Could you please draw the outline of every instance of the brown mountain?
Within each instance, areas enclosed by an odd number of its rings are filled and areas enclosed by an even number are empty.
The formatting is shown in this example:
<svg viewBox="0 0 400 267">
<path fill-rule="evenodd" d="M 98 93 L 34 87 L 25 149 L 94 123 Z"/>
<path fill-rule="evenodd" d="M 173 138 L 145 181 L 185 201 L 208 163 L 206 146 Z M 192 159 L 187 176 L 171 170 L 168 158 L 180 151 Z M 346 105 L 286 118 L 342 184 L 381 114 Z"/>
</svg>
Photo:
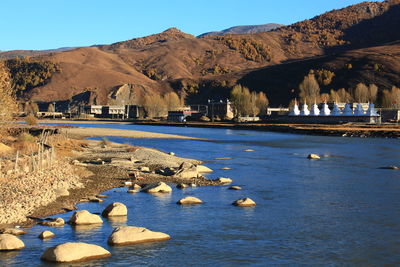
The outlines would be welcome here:
<svg viewBox="0 0 400 267">
<path fill-rule="evenodd" d="M 173 28 L 162 33 L 108 45 L 82 48 L 40 57 L 42 59 L 57 62 L 61 68 L 61 72 L 57 73 L 43 86 L 31 89 L 27 95 L 36 100 L 66 100 L 83 92 L 89 92 L 90 100 L 99 103 L 121 100 L 132 102 L 139 101 L 141 95 L 152 91 L 163 92 L 174 90 L 186 93 L 189 101 L 200 101 L 210 97 L 225 97 L 231 86 L 238 82 L 246 84 L 252 89 L 266 91 L 273 105 L 286 104 L 296 93 L 297 86 L 309 69 L 328 69 L 336 72 L 331 86 L 349 87 L 358 81 L 375 82 L 381 89 L 400 84 L 398 76 L 400 63 L 397 56 L 399 43 L 386 44 L 400 40 L 400 0 L 391 0 L 382 2 L 366 2 L 330 12 L 286 27 L 282 27 L 270 32 L 253 34 L 195 37 Z M 380 67 L 380 72 L 374 73 L 370 72 L 370 67 L 376 64 Z M 350 62 L 353 66 L 352 70 L 347 72 L 342 68 Z"/>
</svg>

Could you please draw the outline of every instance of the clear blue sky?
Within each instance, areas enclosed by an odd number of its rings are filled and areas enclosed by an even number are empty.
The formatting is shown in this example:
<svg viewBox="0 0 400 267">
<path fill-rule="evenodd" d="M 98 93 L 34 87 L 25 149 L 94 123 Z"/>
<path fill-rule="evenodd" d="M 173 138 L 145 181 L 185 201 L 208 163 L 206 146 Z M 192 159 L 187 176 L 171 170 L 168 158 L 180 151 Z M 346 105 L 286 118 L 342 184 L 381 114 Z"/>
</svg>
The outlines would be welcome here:
<svg viewBox="0 0 400 267">
<path fill-rule="evenodd" d="M 0 50 L 28 49 L 30 50 L 47 49 L 72 46 L 88 46 L 96 44 L 108 44 L 160 32 L 170 27 L 176 27 L 185 32 L 195 35 L 210 31 L 221 30 L 233 26 L 272 23 L 289 24 L 313 17 L 327 11 L 362 2 L 358 0 L 219 0 L 2 0 L 1 4 L 0 27 Z"/>
</svg>

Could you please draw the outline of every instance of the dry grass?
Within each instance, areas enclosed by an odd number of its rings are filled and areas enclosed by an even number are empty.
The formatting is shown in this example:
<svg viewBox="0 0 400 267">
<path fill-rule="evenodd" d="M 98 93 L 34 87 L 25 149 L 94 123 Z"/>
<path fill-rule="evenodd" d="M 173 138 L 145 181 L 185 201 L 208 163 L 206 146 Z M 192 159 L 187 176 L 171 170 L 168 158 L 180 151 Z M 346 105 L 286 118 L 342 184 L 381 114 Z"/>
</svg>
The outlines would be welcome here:
<svg viewBox="0 0 400 267">
<path fill-rule="evenodd" d="M 88 143 L 84 141 L 75 139 L 67 139 L 54 143 L 53 145 L 56 149 L 57 155 L 65 157 L 70 157 L 74 155 L 74 151 L 76 151 L 80 152 L 84 151 L 84 148 L 88 147 Z"/>
<path fill-rule="evenodd" d="M 25 121 L 27 124 L 32 126 L 33 125 L 37 125 L 37 121 L 38 121 L 37 119 L 34 115 L 30 114 L 29 115 L 25 117 Z"/>
</svg>

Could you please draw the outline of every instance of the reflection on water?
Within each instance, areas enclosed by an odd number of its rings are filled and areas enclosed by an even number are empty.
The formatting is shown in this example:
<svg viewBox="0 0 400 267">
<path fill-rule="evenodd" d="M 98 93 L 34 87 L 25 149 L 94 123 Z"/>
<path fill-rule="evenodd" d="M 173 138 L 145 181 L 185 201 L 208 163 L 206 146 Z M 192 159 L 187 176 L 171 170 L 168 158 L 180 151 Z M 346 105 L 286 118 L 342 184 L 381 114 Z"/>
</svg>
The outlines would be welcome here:
<svg viewBox="0 0 400 267">
<path fill-rule="evenodd" d="M 70 241 L 87 242 L 101 245 L 112 252 L 113 257 L 75 266 L 189 266 L 210 265 L 221 266 L 248 265 L 263 266 L 267 265 L 368 266 L 398 265 L 400 261 L 398 250 L 400 246 L 400 198 L 398 193 L 400 186 L 400 172 L 378 169 L 379 166 L 398 165 L 400 157 L 400 140 L 323 137 L 234 130 L 124 125 L 111 125 L 116 128 L 146 130 L 215 139 L 215 141 L 136 139 L 109 137 L 111 141 L 154 147 L 168 152 L 173 151 L 179 156 L 205 160 L 207 166 L 215 170 L 207 177 L 214 178 L 227 175 L 234 180 L 233 185 L 241 185 L 242 190 L 228 190 L 228 186 L 200 187 L 178 190 L 173 186 L 172 194 L 126 194 L 124 190 L 120 192 L 107 191 L 108 198 L 102 203 L 81 203 L 78 208 L 100 213 L 108 204 L 116 201 L 124 203 L 128 208 L 128 218 L 104 219 L 104 223 L 89 229 L 79 229 L 66 226 L 60 229 L 54 229 L 56 237 L 46 243 L 36 237 L 44 228 L 39 226 L 28 229 L 28 234 L 21 237 L 28 247 L 9 259 L 0 259 L 0 265 L 19 266 L 23 263 L 47 266 L 38 259 L 44 249 L 59 243 Z M 172 239 L 165 242 L 118 247 L 109 247 L 106 240 L 114 228 L 122 225 L 141 226 L 170 234 Z M 188 195 L 197 197 L 204 201 L 203 205 L 183 206 L 175 204 L 178 200 Z M 257 203 L 257 207 L 235 207 L 230 203 L 242 197 L 250 197 Z M 329 156 L 316 161 L 307 160 L 306 156 L 311 153 Z M 60 215 L 65 219 L 69 219 L 70 213 Z M 256 150 L 250 153 L 242 150 L 247 148 Z M 110 127 L 110 125 L 90 125 L 97 127 Z M 232 170 L 219 170 L 229 166 Z M 226 160 L 217 160 L 217 158 L 231 158 Z"/>
</svg>

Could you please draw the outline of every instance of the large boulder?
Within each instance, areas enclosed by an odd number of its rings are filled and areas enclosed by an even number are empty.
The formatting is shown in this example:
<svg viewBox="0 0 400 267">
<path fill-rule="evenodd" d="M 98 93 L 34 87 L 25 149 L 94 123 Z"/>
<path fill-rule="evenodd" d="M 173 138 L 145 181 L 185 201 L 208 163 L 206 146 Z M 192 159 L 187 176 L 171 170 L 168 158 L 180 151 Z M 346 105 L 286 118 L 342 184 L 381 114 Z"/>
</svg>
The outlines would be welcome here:
<svg viewBox="0 0 400 267">
<path fill-rule="evenodd" d="M 242 199 L 237 200 L 231 204 L 234 204 L 232 205 L 244 207 L 256 206 L 256 204 L 252 199 L 248 198 L 244 198 Z"/>
<path fill-rule="evenodd" d="M 200 204 L 204 203 L 198 198 L 190 196 L 186 197 L 182 199 L 180 199 L 177 203 L 177 204 L 186 205 L 196 204 Z"/>
<path fill-rule="evenodd" d="M 76 225 L 99 224 L 103 223 L 103 222 L 99 215 L 92 214 L 86 210 L 82 210 L 80 211 L 74 212 L 69 221 L 69 224 Z"/>
<path fill-rule="evenodd" d="M 233 180 L 229 178 L 221 177 L 218 178 L 213 181 L 215 181 L 222 184 L 228 184 L 233 182 Z"/>
<path fill-rule="evenodd" d="M 24 248 L 25 246 L 23 242 L 17 237 L 11 234 L 0 234 L 0 251 L 18 250 Z"/>
<path fill-rule="evenodd" d="M 103 210 L 102 215 L 103 217 L 122 216 L 127 216 L 128 211 L 126 206 L 122 203 L 118 202 L 114 202 L 109 205 Z"/>
<path fill-rule="evenodd" d="M 203 165 L 197 165 L 197 169 L 198 173 L 208 173 L 213 172 L 213 170 Z"/>
<path fill-rule="evenodd" d="M 170 236 L 167 234 L 159 232 L 154 232 L 142 227 L 123 226 L 115 229 L 109 237 L 108 242 L 111 245 L 124 245 L 151 242 L 161 241 L 170 239 Z"/>
<path fill-rule="evenodd" d="M 199 174 L 197 166 L 187 162 L 183 162 L 179 167 L 174 176 L 178 178 L 185 179 L 187 179 L 196 178 Z"/>
<path fill-rule="evenodd" d="M 64 219 L 60 218 L 55 218 L 57 219 L 52 219 L 48 221 L 44 221 L 40 222 L 41 225 L 53 227 L 57 227 L 64 226 L 65 224 L 65 223 Z"/>
<path fill-rule="evenodd" d="M 26 232 L 24 230 L 16 228 L 3 228 L 5 229 L 0 229 L 0 234 L 11 234 L 16 236 L 24 234 L 26 234 Z"/>
<path fill-rule="evenodd" d="M 74 262 L 85 261 L 94 259 L 103 258 L 111 256 L 110 252 L 100 246 L 92 244 L 84 243 L 78 243 L 68 242 L 46 249 L 41 258 L 42 260 L 54 262 Z"/>
<path fill-rule="evenodd" d="M 41 239 L 49 239 L 54 237 L 56 235 L 52 232 L 47 230 L 45 231 L 44 231 L 41 233 L 40 233 L 38 237 Z"/>
<path fill-rule="evenodd" d="M 153 193 L 168 193 L 172 192 L 172 188 L 163 182 L 160 182 L 156 183 L 150 184 L 146 186 L 141 190 L 142 192 Z"/>
</svg>

